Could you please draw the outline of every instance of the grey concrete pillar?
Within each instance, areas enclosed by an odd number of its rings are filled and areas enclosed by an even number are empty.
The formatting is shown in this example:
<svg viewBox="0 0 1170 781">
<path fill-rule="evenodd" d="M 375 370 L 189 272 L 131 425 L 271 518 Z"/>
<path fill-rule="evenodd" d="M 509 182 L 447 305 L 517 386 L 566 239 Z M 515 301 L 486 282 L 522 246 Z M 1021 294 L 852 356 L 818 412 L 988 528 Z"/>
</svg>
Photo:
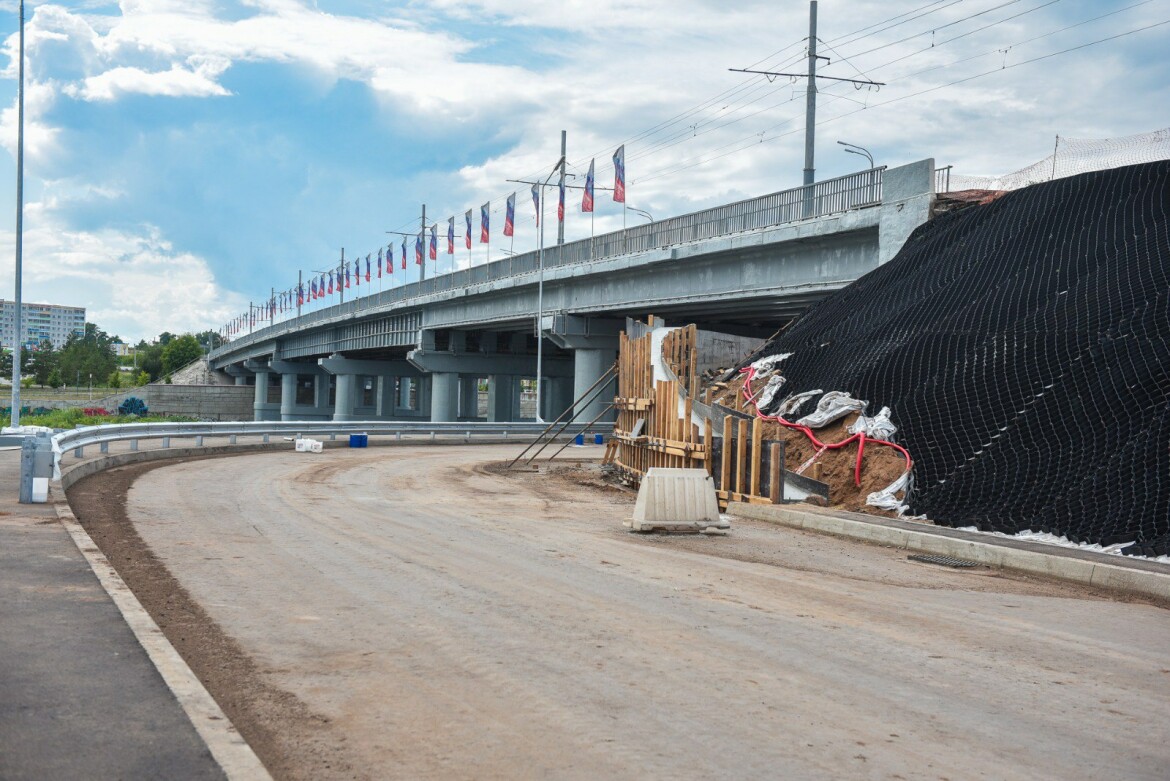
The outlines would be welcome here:
<svg viewBox="0 0 1170 781">
<path fill-rule="evenodd" d="M 238 386 L 247 385 L 247 377 L 240 375 L 234 375 L 234 384 Z"/>
<path fill-rule="evenodd" d="M 614 351 L 609 349 L 579 349 L 574 350 L 574 376 L 573 395 L 574 399 L 580 398 L 611 366 L 615 357 Z M 593 401 L 587 404 L 579 404 L 575 411 L 579 414 L 577 419 L 587 423 L 602 411 L 607 402 L 612 401 L 613 391 L 611 382 L 609 387 L 602 390 Z"/>
<path fill-rule="evenodd" d="M 260 421 L 269 419 L 269 407 L 267 398 L 269 373 L 268 371 L 255 371 L 255 378 L 254 407 L 254 420 Z"/>
<path fill-rule="evenodd" d="M 519 394 L 519 383 L 514 375 L 489 375 L 487 418 L 489 422 L 511 422 L 516 420 L 518 416 Z"/>
<path fill-rule="evenodd" d="M 439 372 L 431 374 L 431 392 L 430 405 L 432 422 L 447 422 L 456 420 L 458 411 L 458 381 L 459 377 L 458 373 Z"/>
<path fill-rule="evenodd" d="M 543 417 L 547 420 L 554 420 L 573 404 L 574 398 L 573 394 L 574 380 L 568 377 L 548 377 L 545 384 L 548 394 L 548 401 L 546 413 Z"/>
<path fill-rule="evenodd" d="M 297 385 L 298 377 L 296 373 L 287 373 L 281 375 L 281 390 L 280 419 L 283 421 L 293 420 L 296 404 Z"/>
<path fill-rule="evenodd" d="M 354 409 L 355 375 L 349 374 L 339 374 L 335 376 L 336 385 L 334 421 L 347 421 L 354 420 Z"/>
<path fill-rule="evenodd" d="M 381 375 L 377 379 L 376 416 L 381 417 L 389 417 L 394 415 L 396 403 L 397 377 L 393 375 Z"/>
<path fill-rule="evenodd" d="M 460 386 L 460 417 L 466 419 L 475 419 L 479 417 L 478 408 L 478 388 L 479 378 L 475 376 L 465 375 L 461 377 Z"/>
</svg>

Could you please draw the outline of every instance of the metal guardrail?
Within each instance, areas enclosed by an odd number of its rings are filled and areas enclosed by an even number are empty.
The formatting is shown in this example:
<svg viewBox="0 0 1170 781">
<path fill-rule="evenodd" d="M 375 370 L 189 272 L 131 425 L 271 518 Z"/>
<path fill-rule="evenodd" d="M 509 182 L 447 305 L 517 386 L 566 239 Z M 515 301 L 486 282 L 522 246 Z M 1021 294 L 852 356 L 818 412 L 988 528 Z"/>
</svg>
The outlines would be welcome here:
<svg viewBox="0 0 1170 781">
<path fill-rule="evenodd" d="M 812 184 L 568 243 L 543 249 L 543 264 L 545 268 L 588 262 L 781 225 L 881 204 L 884 166 Z M 451 272 L 310 312 L 252 331 L 211 352 L 212 359 L 254 344 L 283 336 L 314 324 L 345 320 L 433 294 L 502 279 L 537 273 L 540 264 L 539 251 L 532 251 Z"/>
<path fill-rule="evenodd" d="M 202 446 L 202 437 L 232 437 L 261 437 L 266 443 L 271 436 L 296 436 L 366 434 L 373 436 L 424 436 L 463 439 L 467 442 L 479 437 L 537 436 L 548 427 L 546 423 L 513 422 L 509 423 L 469 422 L 356 421 L 345 422 L 325 421 L 256 421 L 252 422 L 207 422 L 116 424 L 82 427 L 59 433 L 50 438 L 53 455 L 53 478 L 60 479 L 60 457 L 71 450 L 81 457 L 85 447 L 98 445 L 106 452 L 109 442 L 147 439 L 196 438 L 196 446 Z M 612 424 L 571 425 L 564 434 L 569 437 L 584 433 L 612 433 Z"/>
</svg>

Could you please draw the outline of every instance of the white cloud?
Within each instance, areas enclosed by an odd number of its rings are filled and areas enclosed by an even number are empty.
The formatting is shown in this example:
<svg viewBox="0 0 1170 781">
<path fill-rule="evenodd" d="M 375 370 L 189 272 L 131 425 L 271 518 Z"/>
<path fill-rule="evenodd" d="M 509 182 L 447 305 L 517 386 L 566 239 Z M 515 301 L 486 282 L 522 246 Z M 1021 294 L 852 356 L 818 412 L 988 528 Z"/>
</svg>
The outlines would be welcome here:
<svg viewBox="0 0 1170 781">
<path fill-rule="evenodd" d="M 86 307 L 88 320 L 127 340 L 151 339 L 163 330 L 179 333 L 217 328 L 248 305 L 237 293 L 227 291 L 216 281 L 206 260 L 187 252 L 178 251 L 154 228 L 147 225 L 136 231 L 107 228 L 94 231 L 71 230 L 57 223 L 50 208 L 38 203 L 27 205 L 23 251 L 23 300 Z M 11 299 L 14 256 L 14 237 L 10 231 L 0 233 L 0 278 L 6 281 L 4 297 Z"/>
<path fill-rule="evenodd" d="M 88 77 L 79 85 L 73 84 L 67 85 L 62 89 L 66 95 L 88 101 L 110 101 L 126 94 L 137 94 L 172 97 L 196 97 L 225 96 L 231 93 L 214 80 L 229 68 L 230 62 L 222 58 L 192 58 L 188 60 L 195 66 L 189 69 L 174 63 L 168 71 L 148 72 L 136 67 L 115 67 L 96 76 Z"/>
</svg>

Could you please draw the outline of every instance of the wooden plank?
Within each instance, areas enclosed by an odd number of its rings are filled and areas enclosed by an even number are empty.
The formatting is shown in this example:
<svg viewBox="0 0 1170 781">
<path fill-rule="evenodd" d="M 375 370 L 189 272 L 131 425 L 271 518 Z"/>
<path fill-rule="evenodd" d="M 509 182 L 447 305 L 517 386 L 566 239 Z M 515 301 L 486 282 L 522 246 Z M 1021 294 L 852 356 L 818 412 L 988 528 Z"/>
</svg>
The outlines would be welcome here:
<svg viewBox="0 0 1170 781">
<path fill-rule="evenodd" d="M 770 444 L 769 495 L 772 504 L 777 504 L 781 503 L 783 496 L 781 473 L 782 456 L 781 449 L 781 445 L 778 441 Z"/>
<path fill-rule="evenodd" d="M 736 481 L 735 485 L 736 491 L 741 493 L 745 491 L 747 474 L 746 472 L 747 462 L 748 427 L 749 420 L 744 419 L 738 420 L 737 447 L 736 455 L 737 459 L 736 470 Z"/>
<path fill-rule="evenodd" d="M 723 418 L 723 430 L 721 462 L 721 479 L 719 487 L 724 490 L 730 490 L 731 486 L 732 444 L 732 419 L 729 415 Z"/>
<path fill-rule="evenodd" d="M 712 450 L 713 438 L 712 425 L 709 418 L 705 418 L 703 425 L 704 466 L 708 474 L 713 476 L 713 455 Z"/>
<path fill-rule="evenodd" d="M 760 495 L 760 491 L 762 459 L 762 441 L 763 421 L 757 416 L 752 422 L 751 447 L 751 473 L 749 494 L 756 496 Z"/>
</svg>

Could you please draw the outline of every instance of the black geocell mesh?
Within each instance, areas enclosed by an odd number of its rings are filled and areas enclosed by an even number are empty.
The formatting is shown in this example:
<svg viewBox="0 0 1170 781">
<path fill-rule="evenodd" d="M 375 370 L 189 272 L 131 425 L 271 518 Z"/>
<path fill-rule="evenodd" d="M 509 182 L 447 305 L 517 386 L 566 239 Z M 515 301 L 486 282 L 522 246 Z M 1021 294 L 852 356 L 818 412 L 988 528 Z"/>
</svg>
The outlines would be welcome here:
<svg viewBox="0 0 1170 781">
<path fill-rule="evenodd" d="M 789 392 L 843 390 L 870 402 L 870 412 L 889 405 L 899 429 L 896 440 L 910 450 L 915 462 L 909 510 L 942 524 L 1013 533 L 1030 529 L 1103 544 L 1137 541 L 1127 552 L 1162 555 L 1170 550 L 1170 160 L 1074 176 L 1008 193 L 996 201 L 941 216 L 915 231 L 894 259 L 809 310 L 768 348 L 768 354 L 794 353 L 782 366 Z"/>
</svg>

